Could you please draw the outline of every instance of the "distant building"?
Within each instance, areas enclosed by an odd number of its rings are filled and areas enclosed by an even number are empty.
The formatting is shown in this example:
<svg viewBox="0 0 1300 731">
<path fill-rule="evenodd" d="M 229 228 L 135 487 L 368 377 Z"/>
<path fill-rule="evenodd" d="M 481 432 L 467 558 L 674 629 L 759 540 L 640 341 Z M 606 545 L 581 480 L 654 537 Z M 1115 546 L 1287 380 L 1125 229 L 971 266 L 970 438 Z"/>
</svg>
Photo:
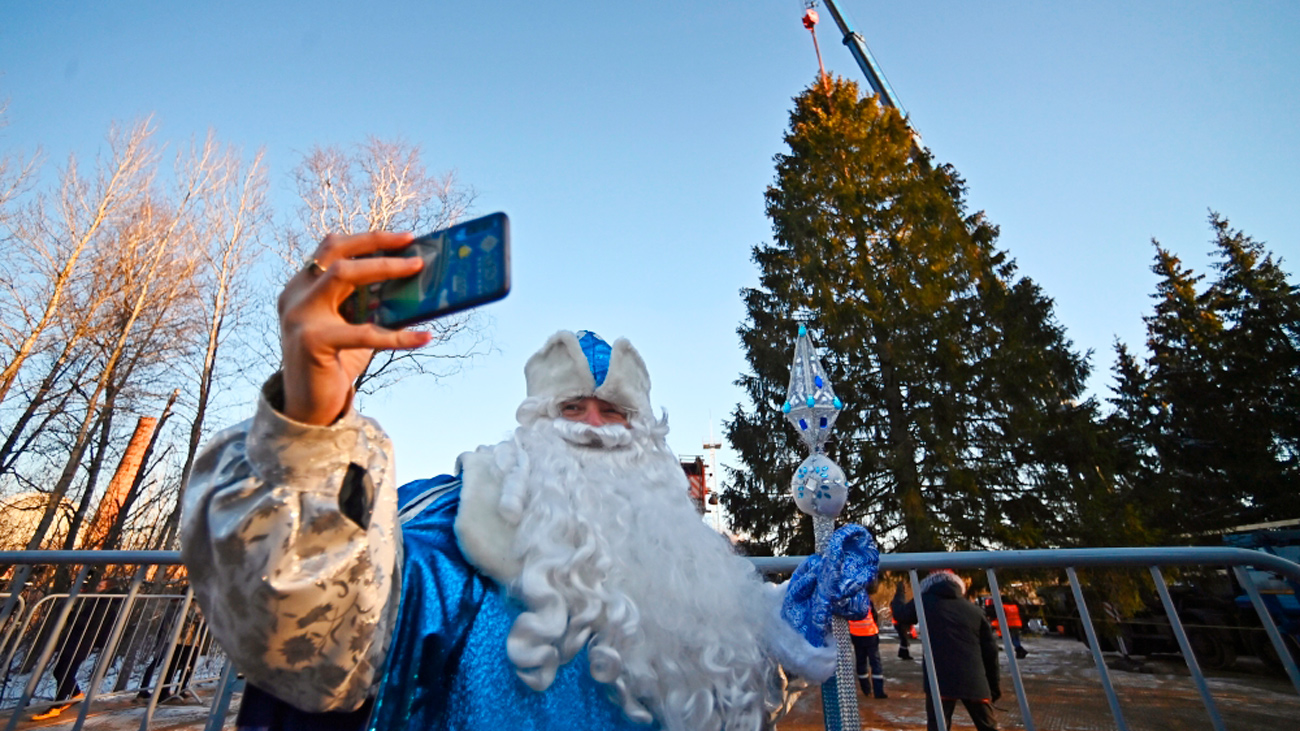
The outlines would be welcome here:
<svg viewBox="0 0 1300 731">
<path fill-rule="evenodd" d="M 704 515 L 708 510 L 709 492 L 706 481 L 705 461 L 701 455 L 692 457 L 679 457 L 680 463 L 688 479 L 689 485 L 689 496 L 699 514 Z"/>
<path fill-rule="evenodd" d="M 24 550 L 34 534 L 49 504 L 50 495 L 37 492 L 28 492 L 0 499 L 0 550 Z M 48 531 L 41 549 L 62 549 L 76 508 L 66 497 L 62 502 Z"/>
</svg>

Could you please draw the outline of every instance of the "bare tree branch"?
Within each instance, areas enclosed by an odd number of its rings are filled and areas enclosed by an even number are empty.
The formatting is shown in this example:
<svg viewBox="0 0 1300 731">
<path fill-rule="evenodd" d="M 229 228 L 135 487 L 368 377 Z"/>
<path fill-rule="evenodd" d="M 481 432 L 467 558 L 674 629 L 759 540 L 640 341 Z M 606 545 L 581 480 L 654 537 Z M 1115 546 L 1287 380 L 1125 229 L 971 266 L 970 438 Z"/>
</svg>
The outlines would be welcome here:
<svg viewBox="0 0 1300 731">
<path fill-rule="evenodd" d="M 293 180 L 301 202 L 296 214 L 297 227 L 279 232 L 278 241 L 285 279 L 292 275 L 324 236 L 331 233 L 349 234 L 380 230 L 429 232 L 452 225 L 468 213 L 477 195 L 473 188 L 460 183 L 454 170 L 438 176 L 428 174 L 418 145 L 369 137 L 365 142 L 346 149 L 336 146 L 314 147 L 293 171 Z M 380 351 L 356 385 L 360 393 L 371 393 L 415 374 L 439 378 L 454 374 L 476 357 L 492 350 L 490 332 L 485 315 L 468 313 L 446 317 L 416 326 L 435 335 L 430 345 L 415 351 Z"/>
<path fill-rule="evenodd" d="M 154 131 L 147 119 L 124 133 L 116 128 L 110 132 L 111 161 L 92 182 L 79 177 L 75 158 L 71 158 L 65 171 L 58 206 L 62 214 L 62 229 L 59 234 L 46 239 L 36 252 L 62 262 L 53 278 L 42 287 L 47 295 L 35 301 L 44 302 L 43 310 L 30 325 L 0 374 L 0 404 L 4 400 L 16 379 L 19 370 L 49 326 L 56 319 L 79 259 L 106 224 L 122 214 L 149 187 L 157 154 L 148 143 Z"/>
<path fill-rule="evenodd" d="M 206 326 L 200 333 L 203 338 L 202 359 L 197 378 L 197 399 L 180 478 L 181 490 L 187 484 L 199 446 L 204 435 L 204 422 L 213 393 L 219 361 L 218 355 L 227 335 L 227 328 L 252 301 L 244 290 L 253 265 L 260 257 L 264 247 L 259 234 L 267 219 L 266 200 L 266 175 L 260 150 L 246 166 L 236 150 L 228 149 L 221 155 L 221 182 L 206 201 L 201 213 L 200 239 L 196 248 L 202 259 L 200 280 L 203 292 L 200 298 L 206 312 Z M 165 528 L 160 535 L 159 548 L 171 547 L 179 522 L 179 500 L 167 516 Z"/>
</svg>

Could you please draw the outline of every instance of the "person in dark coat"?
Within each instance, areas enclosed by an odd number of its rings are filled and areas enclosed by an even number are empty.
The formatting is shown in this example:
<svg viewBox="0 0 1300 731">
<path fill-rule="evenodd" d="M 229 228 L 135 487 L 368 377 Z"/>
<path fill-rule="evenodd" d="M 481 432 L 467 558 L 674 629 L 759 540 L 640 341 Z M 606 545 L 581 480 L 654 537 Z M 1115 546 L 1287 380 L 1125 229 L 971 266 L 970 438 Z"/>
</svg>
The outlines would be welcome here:
<svg viewBox="0 0 1300 731">
<path fill-rule="evenodd" d="M 909 649 L 910 643 L 910 636 L 913 625 L 901 623 L 899 618 L 903 613 L 907 604 L 905 593 L 904 582 L 900 581 L 897 585 L 896 591 L 890 603 L 891 617 L 899 639 L 898 658 L 906 660 L 912 660 Z"/>
<path fill-rule="evenodd" d="M 63 701 L 33 716 L 31 720 L 45 720 L 56 717 L 80 700 L 85 695 L 77 682 L 78 670 L 92 652 L 104 649 L 123 603 L 123 596 L 105 593 L 113 590 L 114 584 L 107 578 L 99 582 L 96 593 L 84 594 L 66 600 L 74 604 L 57 644 L 57 658 L 54 662 L 52 672 L 57 685 L 55 701 Z"/>
<path fill-rule="evenodd" d="M 921 584 L 921 596 L 945 720 L 945 728 L 950 728 L 957 700 L 962 701 L 978 731 L 996 731 L 998 727 L 991 704 L 1001 697 L 997 647 L 991 627 L 982 610 L 965 598 L 966 583 L 953 572 L 945 570 L 931 573 Z M 929 670 L 923 665 L 923 681 L 927 698 L 928 731 L 939 731 L 929 697 L 930 687 L 926 674 Z M 919 622 L 914 599 L 907 604 L 900 618 L 900 624 Z"/>
</svg>

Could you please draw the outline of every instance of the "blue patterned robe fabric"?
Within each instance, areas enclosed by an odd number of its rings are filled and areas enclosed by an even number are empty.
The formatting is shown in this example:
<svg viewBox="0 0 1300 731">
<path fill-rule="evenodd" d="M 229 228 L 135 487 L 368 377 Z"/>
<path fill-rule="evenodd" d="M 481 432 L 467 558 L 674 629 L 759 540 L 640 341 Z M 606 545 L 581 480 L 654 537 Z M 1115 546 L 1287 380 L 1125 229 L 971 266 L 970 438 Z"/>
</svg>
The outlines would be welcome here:
<svg viewBox="0 0 1300 731">
<path fill-rule="evenodd" d="M 633 723 L 607 698 L 606 690 L 589 675 L 585 651 L 560 668 L 552 687 L 541 693 L 530 690 L 517 676 L 504 651 L 507 633 L 523 606 L 506 596 L 497 583 L 469 566 L 458 547 L 452 528 L 460 497 L 460 480 L 445 476 L 408 484 L 398 494 L 402 507 L 419 506 L 412 514 L 401 513 L 404 554 L 402 604 L 370 729 L 447 729 L 451 731 L 501 731 L 505 729 L 643 731 L 656 727 Z"/>
</svg>

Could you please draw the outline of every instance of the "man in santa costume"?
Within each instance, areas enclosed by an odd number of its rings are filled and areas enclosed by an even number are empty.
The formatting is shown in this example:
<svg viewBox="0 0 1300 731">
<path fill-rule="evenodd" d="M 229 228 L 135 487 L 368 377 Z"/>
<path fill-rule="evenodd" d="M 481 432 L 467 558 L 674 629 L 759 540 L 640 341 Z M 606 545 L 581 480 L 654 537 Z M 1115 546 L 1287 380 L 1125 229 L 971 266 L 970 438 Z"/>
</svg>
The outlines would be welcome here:
<svg viewBox="0 0 1300 731">
<path fill-rule="evenodd" d="M 279 299 L 284 368 L 264 386 L 254 417 L 217 435 L 205 449 L 184 496 L 182 551 L 198 599 L 214 633 L 249 682 L 239 720 L 240 728 L 517 729 L 759 729 L 769 726 L 784 703 L 787 675 L 820 683 L 834 671 L 835 653 L 825 640 L 827 612 L 792 604 L 699 519 L 688 500 L 686 478 L 665 440 L 667 423 L 651 409 L 649 372 L 635 348 L 624 339 L 610 344 L 590 332 L 558 332 L 525 365 L 527 396 L 516 412 L 518 426 L 511 439 L 461 455 L 452 474 L 396 487 L 392 445 L 378 424 L 352 409 L 352 384 L 375 349 L 417 347 L 428 341 L 424 333 L 348 324 L 337 310 L 354 287 L 418 272 L 420 258 L 365 256 L 408 244 L 406 234 L 327 236 L 308 265 L 291 279 Z M 829 576 L 814 594 L 841 614 L 861 613 L 860 589 L 874 577 L 874 550 L 864 529 L 839 532 L 835 550 L 857 576 Z"/>
</svg>

